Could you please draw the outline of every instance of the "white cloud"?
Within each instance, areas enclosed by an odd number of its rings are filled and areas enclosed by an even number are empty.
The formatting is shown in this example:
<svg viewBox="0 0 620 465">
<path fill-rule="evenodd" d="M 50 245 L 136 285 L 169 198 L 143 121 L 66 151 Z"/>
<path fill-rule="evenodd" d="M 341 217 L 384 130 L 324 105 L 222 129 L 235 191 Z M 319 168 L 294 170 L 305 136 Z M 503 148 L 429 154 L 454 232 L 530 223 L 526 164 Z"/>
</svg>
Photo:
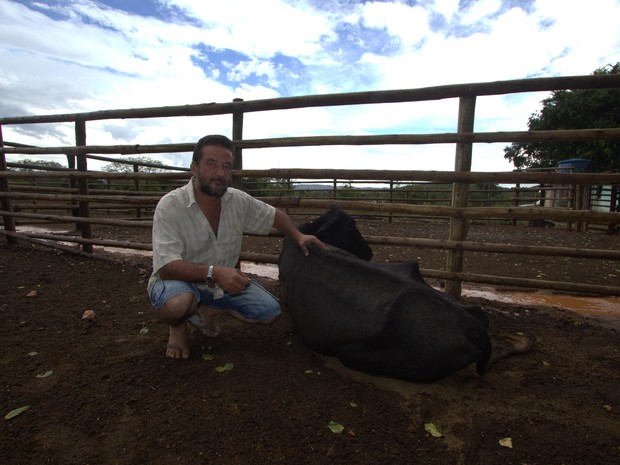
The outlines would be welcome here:
<svg viewBox="0 0 620 465">
<path fill-rule="evenodd" d="M 399 38 L 404 47 L 411 47 L 415 45 L 430 33 L 428 11 L 421 6 L 410 6 L 399 3 L 385 3 L 373 2 L 365 4 L 362 15 L 364 23 L 369 27 L 380 28 L 384 28 L 392 35 Z"/>
<path fill-rule="evenodd" d="M 454 15 L 458 12 L 459 0 L 435 0 L 433 7 L 434 11 L 440 14 L 449 21 L 453 18 Z"/>
<path fill-rule="evenodd" d="M 277 53 L 302 57 L 315 55 L 319 51 L 317 41 L 325 34 L 331 34 L 330 25 L 326 17 L 318 14 L 309 7 L 304 8 L 301 2 L 294 5 L 278 0 L 263 0 L 259 1 L 229 0 L 225 2 L 218 2 L 215 8 L 213 2 L 188 0 L 168 0 L 168 4 L 179 7 L 192 17 L 202 22 L 202 41 L 214 47 L 241 50 L 252 56 L 267 58 Z"/>
<path fill-rule="evenodd" d="M 498 12 L 501 8 L 502 4 L 502 0 L 480 0 L 482 1 L 471 2 L 467 8 L 460 17 L 461 24 L 470 25 L 483 21 L 488 21 L 488 17 Z"/>
<path fill-rule="evenodd" d="M 508 8 L 501 0 L 478 0 L 463 10 L 460 0 L 438 0 L 410 6 L 400 0 L 367 2 L 242 1 L 157 0 L 160 7 L 175 7 L 169 15 L 142 16 L 107 7 L 98 0 L 56 2 L 0 1 L 0 116 L 78 112 L 109 109 L 261 99 L 318 93 L 409 88 L 543 76 L 590 74 L 595 68 L 620 61 L 620 0 L 594 0 L 588 3 L 536 0 L 523 7 Z M 245 116 L 244 137 L 249 138 L 327 134 L 418 133 L 450 132 L 456 130 L 457 100 L 253 113 Z M 454 146 L 378 146 L 372 147 L 319 147 L 247 151 L 247 167 L 374 167 L 378 164 L 405 169 L 453 169 Z M 127 120 L 88 123 L 88 143 L 101 144 L 188 142 L 215 131 L 230 135 L 231 115 L 219 117 Z M 538 109 L 545 93 L 478 98 L 476 127 L 478 131 L 525 130 L 528 117 Z M 3 127 L 5 140 L 31 144 L 72 145 L 74 136 L 71 125 Z M 474 147 L 474 170 L 506 167 L 501 144 L 484 144 Z M 182 155 L 172 155 L 165 159 L 186 165 Z"/>
</svg>

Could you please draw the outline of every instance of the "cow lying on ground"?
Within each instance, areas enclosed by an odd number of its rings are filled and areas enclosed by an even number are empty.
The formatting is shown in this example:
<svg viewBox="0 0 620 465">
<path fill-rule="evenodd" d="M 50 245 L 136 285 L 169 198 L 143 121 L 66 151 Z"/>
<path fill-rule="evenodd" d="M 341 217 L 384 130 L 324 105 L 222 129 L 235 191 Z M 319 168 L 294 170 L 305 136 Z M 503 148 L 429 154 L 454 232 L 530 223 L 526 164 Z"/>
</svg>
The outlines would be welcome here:
<svg viewBox="0 0 620 465">
<path fill-rule="evenodd" d="M 281 300 L 288 310 L 299 335 L 307 346 L 319 353 L 338 357 L 342 363 L 354 369 L 417 382 L 428 382 L 439 379 L 475 362 L 478 373 L 484 373 L 491 360 L 492 345 L 488 332 L 489 320 L 479 306 L 462 304 L 452 297 L 429 286 L 422 277 L 416 262 L 396 264 L 377 264 L 369 262 L 372 252 L 363 239 L 352 218 L 337 207 L 333 208 L 317 220 L 299 227 L 302 232 L 315 235 L 330 247 L 324 250 L 313 247 L 309 256 L 305 257 L 296 243 L 289 238 L 285 238 L 279 261 Z M 530 348 L 523 346 L 498 355 L 498 359 Z M 361 259 L 351 251 L 367 259 Z"/>
</svg>

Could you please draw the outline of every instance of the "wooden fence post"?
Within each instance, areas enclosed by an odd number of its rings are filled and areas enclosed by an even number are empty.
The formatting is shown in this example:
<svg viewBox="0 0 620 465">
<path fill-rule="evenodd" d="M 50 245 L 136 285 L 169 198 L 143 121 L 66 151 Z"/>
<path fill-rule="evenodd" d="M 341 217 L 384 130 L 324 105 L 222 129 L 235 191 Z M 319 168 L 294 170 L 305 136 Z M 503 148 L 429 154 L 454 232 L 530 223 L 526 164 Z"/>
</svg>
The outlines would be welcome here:
<svg viewBox="0 0 620 465">
<path fill-rule="evenodd" d="M 590 210 L 590 202 L 589 195 L 591 186 L 583 185 L 581 184 L 576 186 L 576 198 L 575 209 L 580 210 Z M 586 232 L 588 222 L 578 221 L 576 224 L 576 230 L 579 232 Z"/>
<path fill-rule="evenodd" d="M 7 171 L 7 167 L 6 158 L 4 150 L 4 143 L 2 133 L 2 127 L 0 124 L 0 171 Z M 3 219 L 5 231 L 15 232 L 16 230 L 14 216 L 4 216 Z M 12 209 L 10 197 L 1 196 L 0 199 L 0 205 L 4 211 L 12 211 Z M 0 177 L 0 192 L 9 192 L 9 187 L 8 178 L 4 177 Z M 16 244 L 16 238 L 7 234 L 6 239 L 7 243 L 12 244 Z"/>
<path fill-rule="evenodd" d="M 232 111 L 232 140 L 243 140 L 243 130 L 244 112 Z M 243 170 L 243 156 L 242 149 L 237 146 L 235 148 L 233 168 L 235 170 Z M 243 189 L 243 178 L 242 176 L 233 179 L 233 187 L 239 189 Z M 235 98 L 232 102 L 241 102 L 244 100 L 240 98 Z"/>
<path fill-rule="evenodd" d="M 77 119 L 75 123 L 76 146 L 86 146 L 86 121 L 83 119 Z M 90 222 L 76 223 L 77 229 L 81 230 L 82 239 L 92 239 L 92 230 Z M 82 196 L 87 196 L 89 191 L 88 184 L 88 178 L 80 177 L 78 180 L 78 194 Z M 77 171 L 88 172 L 86 153 L 78 153 L 77 158 Z M 90 205 L 88 200 L 79 200 L 80 217 L 85 218 L 90 218 Z M 93 254 L 93 245 L 90 243 L 83 243 L 83 252 Z"/>
<path fill-rule="evenodd" d="M 476 96 L 460 97 L 457 133 L 473 133 Z M 473 142 L 465 142 L 463 143 L 457 143 L 455 155 L 455 172 L 471 172 Z M 462 217 L 451 218 L 449 236 L 449 240 L 460 241 L 466 240 L 468 231 L 468 219 Z M 469 183 L 454 183 L 452 191 L 452 207 L 467 207 Z M 446 271 L 459 273 L 463 271 L 463 249 L 456 249 L 448 252 Z M 459 298 L 461 294 L 461 280 L 447 280 L 445 291 L 449 294 Z"/>
<path fill-rule="evenodd" d="M 74 154 L 66 154 L 68 168 L 72 171 L 76 170 L 76 158 Z M 78 182 L 76 178 L 72 176 L 69 176 L 67 183 L 68 188 L 73 190 L 71 192 L 77 191 L 78 187 Z M 79 205 L 75 204 L 75 202 L 71 201 L 69 207 L 69 211 L 74 217 L 79 217 L 80 215 Z M 80 227 L 77 224 L 76 229 Z"/>
<path fill-rule="evenodd" d="M 394 180 L 390 180 L 389 183 L 389 200 L 388 200 L 390 204 L 394 202 Z M 392 223 L 393 221 L 393 216 L 391 212 L 389 214 L 389 223 Z"/>
<path fill-rule="evenodd" d="M 134 179 L 134 188 L 136 192 L 140 192 L 140 181 L 138 178 Z M 141 214 L 142 210 L 140 207 L 136 207 L 136 216 L 139 220 L 141 218 Z M 139 173 L 139 164 L 134 162 L 133 167 L 133 172 L 135 173 Z"/>
</svg>

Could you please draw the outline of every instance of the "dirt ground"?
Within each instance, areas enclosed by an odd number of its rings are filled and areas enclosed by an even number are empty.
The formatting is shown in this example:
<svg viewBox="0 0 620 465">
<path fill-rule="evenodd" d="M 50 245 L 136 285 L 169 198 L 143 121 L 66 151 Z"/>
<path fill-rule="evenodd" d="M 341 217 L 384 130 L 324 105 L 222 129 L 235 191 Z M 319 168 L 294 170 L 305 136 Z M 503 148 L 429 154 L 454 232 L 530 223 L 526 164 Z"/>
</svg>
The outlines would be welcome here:
<svg viewBox="0 0 620 465">
<path fill-rule="evenodd" d="M 225 320 L 221 336 L 210 339 L 194 331 L 190 337 L 192 356 L 187 362 L 164 358 L 167 330 L 151 308 L 145 289 L 151 262 L 145 258 L 96 259 L 27 245 L 6 245 L 0 243 L 0 462 L 10 464 L 243 464 L 304 463 L 321 464 L 620 464 L 620 321 L 612 319 L 587 317 L 561 308 L 530 307 L 478 300 L 490 317 L 492 334 L 520 332 L 536 340 L 532 352 L 501 361 L 482 378 L 471 367 L 432 384 L 417 384 L 366 375 L 343 368 L 336 360 L 322 357 L 307 349 L 298 338 L 286 312 L 270 327 L 252 327 Z M 465 267 L 480 273 L 515 271 L 519 276 L 618 285 L 619 263 L 611 261 L 590 265 L 584 260 L 503 258 L 490 254 L 470 254 Z M 599 233 L 569 233 L 564 230 L 505 226 L 474 226 L 469 236 L 474 240 L 619 249 L 620 238 Z M 388 223 L 368 221 L 360 224 L 363 233 L 445 238 L 445 228 L 432 223 Z M 422 268 L 440 268 L 446 258 L 440 252 L 374 246 L 377 260 L 419 259 Z M 277 253 L 278 240 L 247 238 L 246 250 Z M 109 228 L 101 233 L 119 240 L 135 239 L 136 231 Z M 258 280 L 278 296 L 278 282 L 257 276 Z M 94 320 L 82 320 L 84 310 L 94 310 Z M 12 411 L 27 405 L 28 409 L 6 420 Z"/>
</svg>

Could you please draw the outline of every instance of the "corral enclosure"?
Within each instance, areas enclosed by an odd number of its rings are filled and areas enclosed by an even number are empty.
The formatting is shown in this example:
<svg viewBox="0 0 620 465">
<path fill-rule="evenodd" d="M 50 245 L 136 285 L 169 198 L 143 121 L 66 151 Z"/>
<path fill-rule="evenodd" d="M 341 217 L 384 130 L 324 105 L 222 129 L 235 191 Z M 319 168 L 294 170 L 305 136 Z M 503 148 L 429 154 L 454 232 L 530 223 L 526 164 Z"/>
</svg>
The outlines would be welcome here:
<svg viewBox="0 0 620 465">
<path fill-rule="evenodd" d="M 105 155 L 165 153 L 173 147 L 85 147 L 87 118 L 136 117 L 163 113 L 233 113 L 238 124 L 239 113 L 258 108 L 291 105 L 295 99 L 268 101 L 43 117 L 28 117 L 30 122 L 61 119 L 76 123 L 78 147 L 6 147 L 7 153 L 67 153 L 71 169 L 18 171 L 26 166 L 2 166 L 2 212 L 7 240 L 18 244 L 3 244 L 0 265 L 0 332 L 4 349 L 0 351 L 1 391 L 5 418 L 0 424 L 0 456 L 6 463 L 231 464 L 311 463 L 316 464 L 617 464 L 620 456 L 618 322 L 591 318 L 561 309 L 482 302 L 494 332 L 523 333 L 537 340 L 531 353 L 504 361 L 482 377 L 467 369 L 432 384 L 416 384 L 366 376 L 318 356 L 302 345 L 285 308 L 272 327 L 248 327 L 225 321 L 219 338 L 207 338 L 197 332 L 190 333 L 191 358 L 183 361 L 164 358 L 167 328 L 152 310 L 145 291 L 149 259 L 108 260 L 98 245 L 150 250 L 150 215 L 161 194 L 189 180 L 187 169 L 171 168 L 169 173 L 101 173 L 88 168 L 88 161 Z M 459 161 L 454 172 L 401 172 L 337 170 L 235 170 L 236 182 L 302 220 L 336 202 L 353 212 L 380 260 L 398 260 L 402 256 L 424 256 L 425 275 L 450 278 L 457 289 L 461 282 L 480 282 L 612 294 L 618 291 L 617 277 L 608 276 L 604 285 L 583 279 L 585 268 L 618 269 L 618 236 L 606 235 L 609 224 L 618 224 L 618 212 L 590 212 L 584 204 L 550 208 L 534 207 L 543 190 L 529 185 L 561 186 L 571 203 L 590 185 L 617 185 L 618 174 L 576 173 L 470 173 Z M 618 86 L 618 80 L 535 80 L 308 99 L 305 104 L 403 98 L 459 98 L 463 105 L 480 93 L 577 87 L 589 85 Z M 474 134 L 461 126 L 462 133 L 434 135 L 406 135 L 403 146 L 445 139 L 454 145 L 457 161 L 476 155 L 474 141 L 549 138 L 618 138 L 618 129 L 563 131 L 548 133 Z M 380 143 L 400 137 L 292 138 L 264 141 L 244 140 L 237 125 L 232 136 L 245 153 L 256 145 L 308 143 Z M 245 258 L 271 261 L 276 256 L 278 238 L 249 237 Z M 518 278 L 530 259 L 550 260 L 553 272 L 562 267 L 575 274 Z M 482 266 L 497 255 L 506 266 L 457 270 L 459 255 Z M 322 192 L 299 193 L 299 178 L 321 186 Z M 259 282 L 277 296 L 278 281 L 258 277 Z M 366 185 L 382 184 L 382 191 L 351 189 L 358 180 Z M 529 222 L 554 221 L 556 228 L 529 227 Z M 85 308 L 96 312 L 96 320 L 81 320 Z M 21 119 L 4 119 L 1 124 L 20 124 Z M 175 150 L 190 152 L 191 144 L 179 145 Z M 226 364 L 234 365 L 231 371 L 217 371 Z"/>
<path fill-rule="evenodd" d="M 75 125 L 76 146 L 55 147 L 25 146 L 17 141 L 4 141 L 0 163 L 0 195 L 5 236 L 8 241 L 22 240 L 89 254 L 95 252 L 94 245 L 150 250 L 150 241 L 118 240 L 98 234 L 101 227 L 143 228 L 148 238 L 153 208 L 164 193 L 188 180 L 190 174 L 187 168 L 146 164 L 118 158 L 122 155 L 192 152 L 193 142 L 155 145 L 95 146 L 87 144 L 87 126 L 89 122 L 122 119 L 232 116 L 231 133 L 237 147 L 233 184 L 283 209 L 301 220 L 313 216 L 335 202 L 355 216 L 376 221 L 375 233 L 364 235 L 371 245 L 443 250 L 446 260 L 434 269 L 422 267 L 424 276 L 445 282 L 447 292 L 459 296 L 464 282 L 612 295 L 620 295 L 620 285 L 549 280 L 542 277 L 531 278 L 463 269 L 467 254 L 508 254 L 526 262 L 529 257 L 560 257 L 585 261 L 593 267 L 620 262 L 620 251 L 606 246 L 604 241 L 591 241 L 589 246 L 567 247 L 472 239 L 468 234 L 472 224 L 490 224 L 526 227 L 551 225 L 580 234 L 616 232 L 620 216 L 613 206 L 620 182 L 619 173 L 584 173 L 565 168 L 559 171 L 471 172 L 477 144 L 539 141 L 620 140 L 620 128 L 581 129 L 548 131 L 474 132 L 477 97 L 539 91 L 620 87 L 618 75 L 599 75 L 468 84 L 403 90 L 313 96 L 167 107 L 100 111 L 87 113 L 0 118 L 0 128 L 14 125 L 70 123 Z M 431 134 L 405 134 L 298 136 L 267 139 L 244 139 L 243 130 L 246 113 L 316 107 L 432 101 L 458 98 L 458 127 L 455 133 Z M 454 147 L 455 171 L 416 171 L 336 169 L 285 169 L 249 170 L 243 168 L 243 156 L 247 151 L 269 147 L 367 146 L 398 145 L 404 148 L 425 144 L 450 144 Z M 413 235 L 393 236 L 381 233 L 384 222 L 411 222 L 423 220 L 446 229 L 445 237 L 433 238 Z M 6 162 L 6 154 L 44 155 L 67 155 L 67 168 L 55 170 Z M 112 173 L 89 169 L 89 159 L 130 164 L 132 173 Z M 247 249 L 241 259 L 275 264 L 278 256 Z M 60 224 L 73 230 L 76 234 L 53 234 Z M 609 208 L 600 205 L 609 187 Z M 562 202 L 546 202 L 555 195 L 562 197 Z M 23 229 L 27 225 L 42 229 Z"/>
</svg>

